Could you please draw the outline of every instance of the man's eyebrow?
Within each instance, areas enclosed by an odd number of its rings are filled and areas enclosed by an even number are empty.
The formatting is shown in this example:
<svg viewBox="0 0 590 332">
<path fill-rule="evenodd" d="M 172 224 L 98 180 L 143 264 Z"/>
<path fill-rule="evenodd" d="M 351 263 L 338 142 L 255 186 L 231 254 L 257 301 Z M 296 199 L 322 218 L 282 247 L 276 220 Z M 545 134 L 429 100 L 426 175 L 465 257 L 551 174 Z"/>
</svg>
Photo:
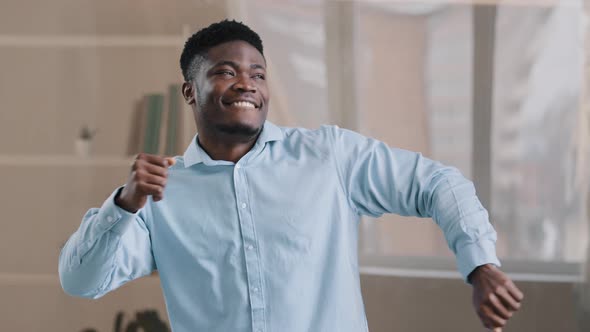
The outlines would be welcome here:
<svg viewBox="0 0 590 332">
<path fill-rule="evenodd" d="M 252 69 L 261 69 L 265 70 L 266 69 L 263 65 L 259 64 L 251 64 L 250 67 Z"/>
<path fill-rule="evenodd" d="M 239 66 L 238 64 L 230 60 L 222 60 L 215 64 L 213 67 L 217 67 L 226 65 L 234 68 L 238 68 Z"/>
<path fill-rule="evenodd" d="M 239 66 L 236 62 L 229 60 L 224 60 L 217 62 L 213 67 L 213 68 L 226 65 L 231 67 L 234 68 L 239 68 Z M 261 69 L 265 70 L 266 69 L 265 66 L 255 63 L 250 65 L 250 69 Z"/>
</svg>

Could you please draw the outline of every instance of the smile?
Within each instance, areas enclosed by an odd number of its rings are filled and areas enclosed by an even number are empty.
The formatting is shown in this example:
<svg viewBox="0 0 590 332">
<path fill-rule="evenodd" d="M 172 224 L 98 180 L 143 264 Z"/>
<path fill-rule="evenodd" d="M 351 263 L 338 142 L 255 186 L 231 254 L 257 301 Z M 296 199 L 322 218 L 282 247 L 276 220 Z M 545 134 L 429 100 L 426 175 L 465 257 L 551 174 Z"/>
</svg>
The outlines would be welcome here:
<svg viewBox="0 0 590 332">
<path fill-rule="evenodd" d="M 253 103 L 246 101 L 237 101 L 230 104 L 230 106 L 231 106 L 243 108 L 247 108 L 252 109 L 256 108 L 256 107 Z"/>
<path fill-rule="evenodd" d="M 224 105 L 234 108 L 249 109 L 255 109 L 259 108 L 259 104 L 258 106 L 255 101 L 251 100 L 247 100 L 241 99 L 243 100 L 236 100 L 232 102 L 223 102 Z"/>
</svg>

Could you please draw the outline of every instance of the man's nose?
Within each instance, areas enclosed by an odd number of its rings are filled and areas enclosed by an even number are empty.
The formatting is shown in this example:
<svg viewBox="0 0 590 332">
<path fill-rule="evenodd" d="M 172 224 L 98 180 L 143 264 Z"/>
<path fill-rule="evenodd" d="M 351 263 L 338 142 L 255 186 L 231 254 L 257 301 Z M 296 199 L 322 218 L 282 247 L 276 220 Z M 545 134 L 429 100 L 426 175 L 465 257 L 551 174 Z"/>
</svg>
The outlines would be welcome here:
<svg viewBox="0 0 590 332">
<path fill-rule="evenodd" d="M 237 81 L 233 86 L 234 89 L 243 92 L 251 92 L 253 93 L 257 91 L 257 87 L 253 84 L 251 79 L 248 77 L 243 76 L 239 76 Z"/>
</svg>

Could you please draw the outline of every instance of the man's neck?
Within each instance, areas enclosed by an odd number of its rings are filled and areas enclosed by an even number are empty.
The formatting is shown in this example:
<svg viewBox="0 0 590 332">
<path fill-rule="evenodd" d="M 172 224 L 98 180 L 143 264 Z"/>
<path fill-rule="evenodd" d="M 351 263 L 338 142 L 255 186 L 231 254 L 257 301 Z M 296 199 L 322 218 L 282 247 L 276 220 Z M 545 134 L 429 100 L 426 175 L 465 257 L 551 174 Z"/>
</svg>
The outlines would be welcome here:
<svg viewBox="0 0 590 332">
<path fill-rule="evenodd" d="M 208 154 L 211 159 L 229 161 L 236 163 L 251 150 L 260 134 L 250 138 L 237 139 L 234 137 L 211 137 L 208 135 L 199 133 L 197 140 L 197 144 Z"/>
</svg>

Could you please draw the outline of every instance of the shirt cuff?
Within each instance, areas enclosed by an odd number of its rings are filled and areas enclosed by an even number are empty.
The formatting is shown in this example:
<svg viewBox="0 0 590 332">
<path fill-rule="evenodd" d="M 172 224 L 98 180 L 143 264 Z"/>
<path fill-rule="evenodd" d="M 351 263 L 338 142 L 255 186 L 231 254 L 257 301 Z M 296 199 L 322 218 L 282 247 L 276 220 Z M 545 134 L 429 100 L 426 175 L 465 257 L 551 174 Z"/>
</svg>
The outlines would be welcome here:
<svg viewBox="0 0 590 332">
<path fill-rule="evenodd" d="M 500 267 L 501 263 L 497 257 L 496 252 L 495 242 L 490 240 L 482 239 L 480 241 L 466 245 L 459 249 L 456 255 L 457 261 L 458 269 L 462 276 L 464 281 L 468 283 L 467 277 L 479 266 L 487 264 L 493 264 Z"/>
<path fill-rule="evenodd" d="M 119 192 L 124 188 L 120 187 L 115 190 L 103 204 L 98 213 L 96 221 L 101 229 L 102 232 L 113 231 L 119 234 L 122 235 L 129 224 L 134 221 L 136 215 L 140 212 L 132 213 L 116 205 L 115 198 Z"/>
</svg>

